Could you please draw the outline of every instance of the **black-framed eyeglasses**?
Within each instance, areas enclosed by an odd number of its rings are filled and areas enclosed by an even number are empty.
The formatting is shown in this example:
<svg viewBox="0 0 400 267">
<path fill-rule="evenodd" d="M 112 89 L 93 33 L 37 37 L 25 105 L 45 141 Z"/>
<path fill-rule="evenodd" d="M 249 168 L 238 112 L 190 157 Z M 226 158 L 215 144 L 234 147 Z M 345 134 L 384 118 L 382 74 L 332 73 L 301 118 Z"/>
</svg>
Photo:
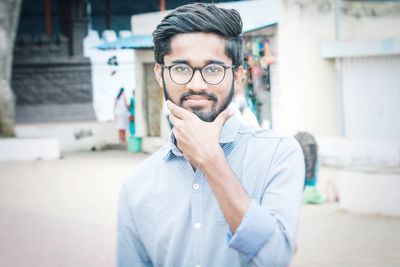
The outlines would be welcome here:
<svg viewBox="0 0 400 267">
<path fill-rule="evenodd" d="M 208 64 L 202 67 L 192 67 L 187 64 L 181 63 L 177 63 L 179 64 L 174 64 L 170 66 L 161 65 L 163 68 L 168 69 L 171 80 L 175 83 L 179 85 L 184 85 L 190 82 L 192 79 L 196 70 L 199 70 L 202 77 L 205 82 L 211 85 L 216 85 L 220 83 L 224 80 L 226 74 L 226 70 L 231 68 L 235 68 L 235 65 L 227 66 L 223 65 L 214 63 Z"/>
</svg>

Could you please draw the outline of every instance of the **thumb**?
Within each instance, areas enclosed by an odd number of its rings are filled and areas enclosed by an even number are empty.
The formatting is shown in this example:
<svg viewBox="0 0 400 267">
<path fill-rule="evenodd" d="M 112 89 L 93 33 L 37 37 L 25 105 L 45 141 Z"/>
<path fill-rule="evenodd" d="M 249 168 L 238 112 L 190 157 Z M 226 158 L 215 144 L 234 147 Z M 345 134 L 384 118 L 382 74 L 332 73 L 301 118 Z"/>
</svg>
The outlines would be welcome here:
<svg viewBox="0 0 400 267">
<path fill-rule="evenodd" d="M 224 111 L 220 113 L 214 121 L 214 122 L 222 127 L 229 118 L 232 117 L 235 112 L 235 110 L 230 104 Z"/>
</svg>

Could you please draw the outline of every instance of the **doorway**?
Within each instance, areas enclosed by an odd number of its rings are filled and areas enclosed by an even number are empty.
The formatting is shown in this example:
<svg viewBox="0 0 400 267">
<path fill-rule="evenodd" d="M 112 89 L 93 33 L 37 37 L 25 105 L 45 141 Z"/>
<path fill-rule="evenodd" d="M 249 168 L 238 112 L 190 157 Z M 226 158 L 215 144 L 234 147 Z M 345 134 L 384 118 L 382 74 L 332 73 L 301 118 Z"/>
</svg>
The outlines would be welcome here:
<svg viewBox="0 0 400 267">
<path fill-rule="evenodd" d="M 154 74 L 154 63 L 144 63 L 144 67 L 145 95 L 145 108 L 146 120 L 148 128 L 148 137 L 160 137 L 162 103 L 163 99 L 163 94 L 162 90 L 159 86 Z"/>
</svg>

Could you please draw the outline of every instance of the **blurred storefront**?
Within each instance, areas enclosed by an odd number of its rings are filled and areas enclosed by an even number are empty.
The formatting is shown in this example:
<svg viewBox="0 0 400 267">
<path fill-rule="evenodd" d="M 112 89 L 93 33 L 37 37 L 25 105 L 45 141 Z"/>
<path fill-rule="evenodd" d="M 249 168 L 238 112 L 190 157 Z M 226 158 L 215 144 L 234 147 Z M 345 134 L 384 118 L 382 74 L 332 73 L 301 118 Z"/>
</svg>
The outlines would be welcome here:
<svg viewBox="0 0 400 267">
<path fill-rule="evenodd" d="M 279 89 L 271 84 L 278 77 L 273 77 L 277 72 L 277 68 L 274 60 L 274 56 L 276 53 L 276 27 L 269 27 L 263 29 L 251 32 L 245 33 L 244 38 L 244 44 L 245 52 L 244 59 L 246 67 L 246 82 L 244 88 L 244 92 L 248 105 L 256 116 L 259 123 L 262 127 L 271 128 L 272 117 L 271 108 L 271 91 Z"/>
</svg>

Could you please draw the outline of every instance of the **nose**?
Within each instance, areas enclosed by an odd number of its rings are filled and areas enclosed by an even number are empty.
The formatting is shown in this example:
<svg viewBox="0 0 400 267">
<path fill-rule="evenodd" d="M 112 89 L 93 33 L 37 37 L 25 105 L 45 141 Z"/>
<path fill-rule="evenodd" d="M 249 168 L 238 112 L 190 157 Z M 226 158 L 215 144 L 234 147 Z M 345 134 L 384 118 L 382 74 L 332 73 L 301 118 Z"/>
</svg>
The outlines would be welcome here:
<svg viewBox="0 0 400 267">
<path fill-rule="evenodd" d="M 192 78 L 188 84 L 187 85 L 187 89 L 190 89 L 194 91 L 203 91 L 207 89 L 208 87 L 207 83 L 204 80 L 201 74 L 200 70 L 195 70 Z"/>
</svg>

